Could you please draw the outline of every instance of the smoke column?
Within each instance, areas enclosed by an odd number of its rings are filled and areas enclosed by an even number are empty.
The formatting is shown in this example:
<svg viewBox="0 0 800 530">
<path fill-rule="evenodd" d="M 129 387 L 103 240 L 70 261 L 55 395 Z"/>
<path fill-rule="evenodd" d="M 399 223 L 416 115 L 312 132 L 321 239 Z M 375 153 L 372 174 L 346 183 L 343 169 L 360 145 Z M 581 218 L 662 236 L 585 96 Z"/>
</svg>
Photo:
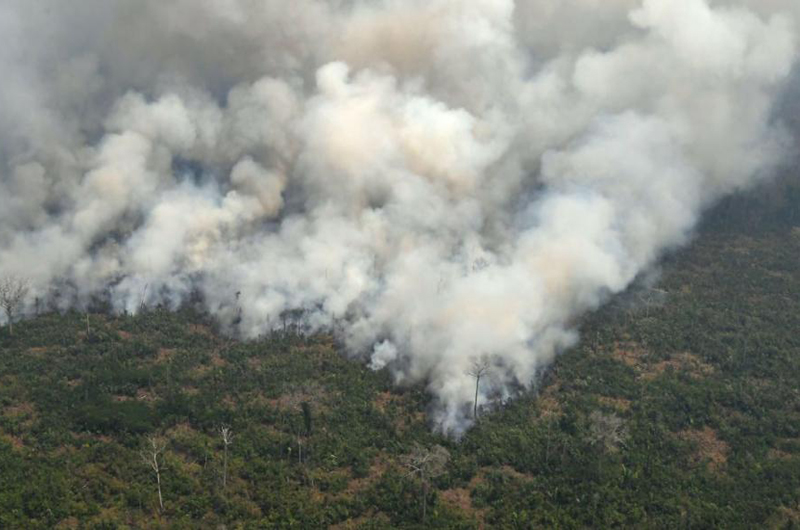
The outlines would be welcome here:
<svg viewBox="0 0 800 530">
<path fill-rule="evenodd" d="M 574 320 L 628 286 L 666 251 L 686 242 L 703 211 L 726 194 L 750 187 L 767 178 L 797 150 L 793 126 L 780 111 L 795 90 L 800 3 L 793 0 L 211 0 L 3 0 L 0 9 L 0 274 L 26 275 L 44 300 L 58 287 L 60 304 L 83 306 L 93 297 L 108 297 L 116 311 L 136 312 L 141 300 L 176 307 L 199 290 L 209 311 L 233 332 L 252 339 L 278 326 L 285 311 L 300 310 L 308 330 L 335 330 L 353 356 L 363 356 L 373 369 L 389 369 L 399 384 L 424 381 L 435 399 L 434 424 L 455 435 L 468 428 L 474 382 L 466 372 L 473 359 L 490 355 L 495 366 L 479 400 L 527 386 L 557 352 L 577 342 Z"/>
</svg>

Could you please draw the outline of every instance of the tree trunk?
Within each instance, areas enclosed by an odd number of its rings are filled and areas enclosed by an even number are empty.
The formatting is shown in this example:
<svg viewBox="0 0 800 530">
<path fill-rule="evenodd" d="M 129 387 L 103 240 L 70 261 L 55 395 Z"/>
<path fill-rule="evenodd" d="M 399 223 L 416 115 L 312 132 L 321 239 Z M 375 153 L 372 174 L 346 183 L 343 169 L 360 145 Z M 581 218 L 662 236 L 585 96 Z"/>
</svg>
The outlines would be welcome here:
<svg viewBox="0 0 800 530">
<path fill-rule="evenodd" d="M 427 497 L 427 483 L 425 479 L 423 478 L 422 490 L 423 494 L 422 498 L 423 510 L 422 520 L 423 524 L 425 523 L 426 519 Z"/>
<path fill-rule="evenodd" d="M 551 423 L 549 419 L 547 421 L 546 448 L 545 446 L 545 464 L 546 466 L 549 462 L 550 439 L 551 437 Z"/>
<path fill-rule="evenodd" d="M 160 472 L 158 471 L 156 472 L 157 480 L 158 493 L 160 508 L 163 513 L 164 508 L 163 503 L 162 493 L 160 479 Z"/>
<path fill-rule="evenodd" d="M 477 402 L 478 398 L 479 386 L 480 376 L 476 376 L 476 387 L 474 405 L 473 415 L 473 419 L 477 421 Z"/>
</svg>

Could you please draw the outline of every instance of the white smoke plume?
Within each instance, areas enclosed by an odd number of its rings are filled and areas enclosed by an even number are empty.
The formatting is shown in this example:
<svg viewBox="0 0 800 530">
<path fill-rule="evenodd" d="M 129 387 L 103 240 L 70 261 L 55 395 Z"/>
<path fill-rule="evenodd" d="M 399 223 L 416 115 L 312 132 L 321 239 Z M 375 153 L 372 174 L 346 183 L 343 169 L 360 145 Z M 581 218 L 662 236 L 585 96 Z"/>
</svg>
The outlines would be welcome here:
<svg viewBox="0 0 800 530">
<path fill-rule="evenodd" d="M 488 355 L 496 366 L 480 397 L 528 385 L 558 351 L 576 342 L 575 319 L 626 287 L 669 249 L 686 242 L 704 209 L 723 196 L 766 179 L 797 148 L 789 123 L 778 110 L 796 78 L 800 2 L 789 0 L 141 0 L 3 0 L 0 9 L 0 237 L 0 274 L 25 275 L 44 299 L 59 285 L 62 303 L 83 305 L 94 296 L 108 296 L 116 310 L 136 311 L 142 299 L 175 307 L 199 289 L 208 308 L 235 333 L 254 338 L 277 326 L 286 310 L 301 310 L 310 330 L 337 330 L 351 354 L 365 356 L 373 369 L 389 368 L 400 383 L 425 381 L 437 404 L 432 419 L 441 430 L 457 434 L 468 428 L 474 382 L 466 372 L 474 359 Z"/>
</svg>

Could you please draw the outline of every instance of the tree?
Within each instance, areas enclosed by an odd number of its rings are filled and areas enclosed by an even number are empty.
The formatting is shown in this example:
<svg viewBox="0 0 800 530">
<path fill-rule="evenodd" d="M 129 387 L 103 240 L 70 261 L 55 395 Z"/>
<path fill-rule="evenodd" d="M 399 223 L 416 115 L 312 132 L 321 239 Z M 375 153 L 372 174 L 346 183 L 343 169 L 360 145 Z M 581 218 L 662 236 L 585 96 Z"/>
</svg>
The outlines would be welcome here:
<svg viewBox="0 0 800 530">
<path fill-rule="evenodd" d="M 162 454 L 166 447 L 166 443 L 154 436 L 148 437 L 146 447 L 140 453 L 140 455 L 144 464 L 149 466 L 155 473 L 157 485 L 160 510 L 163 511 L 164 507 L 161 486 L 160 475 L 161 467 L 158 458 Z"/>
<path fill-rule="evenodd" d="M 479 388 L 481 377 L 488 374 L 491 370 L 491 363 L 489 359 L 484 356 L 478 359 L 473 359 L 466 373 L 475 378 L 476 382 L 475 398 L 474 402 L 473 417 L 477 422 L 477 412 Z"/>
<path fill-rule="evenodd" d="M 232 430 L 228 427 L 223 425 L 219 428 L 219 432 L 223 442 L 224 447 L 223 468 L 223 490 L 226 491 L 227 483 L 228 455 L 228 447 L 232 444 L 233 440 L 233 435 Z"/>
<path fill-rule="evenodd" d="M 434 445 L 431 449 L 426 448 L 415 442 L 411 452 L 403 457 L 403 463 L 410 470 L 408 475 L 416 475 L 420 478 L 422 489 L 422 518 L 424 523 L 426 517 L 427 497 L 429 484 L 429 480 L 443 474 L 450 459 L 450 453 L 443 447 L 439 445 Z"/>
<path fill-rule="evenodd" d="M 663 304 L 669 293 L 665 290 L 656 288 L 648 287 L 638 294 L 639 298 L 645 309 L 645 317 L 649 317 L 649 312 L 651 307 Z"/>
<path fill-rule="evenodd" d="M 145 284 L 143 288 L 140 300 L 139 309 L 140 314 L 141 313 L 145 313 L 144 312 L 146 308 L 146 298 L 149 285 L 150 284 Z"/>
<path fill-rule="evenodd" d="M 280 401 L 287 412 L 300 410 L 302 417 L 302 423 L 295 421 L 290 418 L 289 427 L 296 437 L 298 463 L 303 464 L 303 438 L 312 435 L 312 405 L 316 402 L 321 401 L 324 391 L 318 384 L 312 383 L 296 386 L 289 392 L 281 397 Z M 281 421 L 285 421 L 284 417 Z"/>
<path fill-rule="evenodd" d="M 14 276 L 8 276 L 0 279 L 0 304 L 5 312 L 8 319 L 9 329 L 10 335 L 13 335 L 13 322 L 20 304 L 23 302 L 29 291 L 29 282 L 25 279 Z"/>
<path fill-rule="evenodd" d="M 306 437 L 312 435 L 313 422 L 313 418 L 311 410 L 311 404 L 307 401 L 303 401 L 301 404 L 301 409 L 303 414 L 303 418 Z"/>
<path fill-rule="evenodd" d="M 623 419 L 615 414 L 604 414 L 599 411 L 593 411 L 589 417 L 590 422 L 589 429 L 588 440 L 591 444 L 599 447 L 606 452 L 616 452 L 620 446 L 624 446 L 626 440 L 628 436 L 628 431 L 624 423 Z"/>
</svg>

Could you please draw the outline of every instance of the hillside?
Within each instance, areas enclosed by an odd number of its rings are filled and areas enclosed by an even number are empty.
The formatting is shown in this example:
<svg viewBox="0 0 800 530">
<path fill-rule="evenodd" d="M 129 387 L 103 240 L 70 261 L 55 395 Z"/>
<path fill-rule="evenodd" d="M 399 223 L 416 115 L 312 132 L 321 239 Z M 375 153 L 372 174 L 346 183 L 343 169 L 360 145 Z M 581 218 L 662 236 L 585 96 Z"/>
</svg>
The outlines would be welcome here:
<svg viewBox="0 0 800 530">
<path fill-rule="evenodd" d="M 732 200 L 718 209 L 690 247 L 667 258 L 654 290 L 639 286 L 581 322 L 582 344 L 560 356 L 534 391 L 482 415 L 479 424 L 458 442 L 432 433 L 426 422 L 427 396 L 422 388 L 394 388 L 387 373 L 369 371 L 362 363 L 344 359 L 331 336 L 302 337 L 289 329 L 254 342 L 239 342 L 218 334 L 212 321 L 190 307 L 175 313 L 155 308 L 136 316 L 114 316 L 103 313 L 48 313 L 20 323 L 12 338 L 4 328 L 0 337 L 0 528 L 567 528 L 593 527 L 684 528 L 800 527 L 800 229 L 785 220 L 753 223 L 746 208 Z M 442 445 L 450 456 L 440 475 L 431 477 L 423 523 L 422 483 L 405 465 L 418 443 L 423 451 Z M 165 444 L 159 457 L 164 509 L 159 509 L 155 473 L 140 457 L 152 435 Z M 233 431 L 227 464 L 220 429 L 224 424 Z"/>
</svg>

